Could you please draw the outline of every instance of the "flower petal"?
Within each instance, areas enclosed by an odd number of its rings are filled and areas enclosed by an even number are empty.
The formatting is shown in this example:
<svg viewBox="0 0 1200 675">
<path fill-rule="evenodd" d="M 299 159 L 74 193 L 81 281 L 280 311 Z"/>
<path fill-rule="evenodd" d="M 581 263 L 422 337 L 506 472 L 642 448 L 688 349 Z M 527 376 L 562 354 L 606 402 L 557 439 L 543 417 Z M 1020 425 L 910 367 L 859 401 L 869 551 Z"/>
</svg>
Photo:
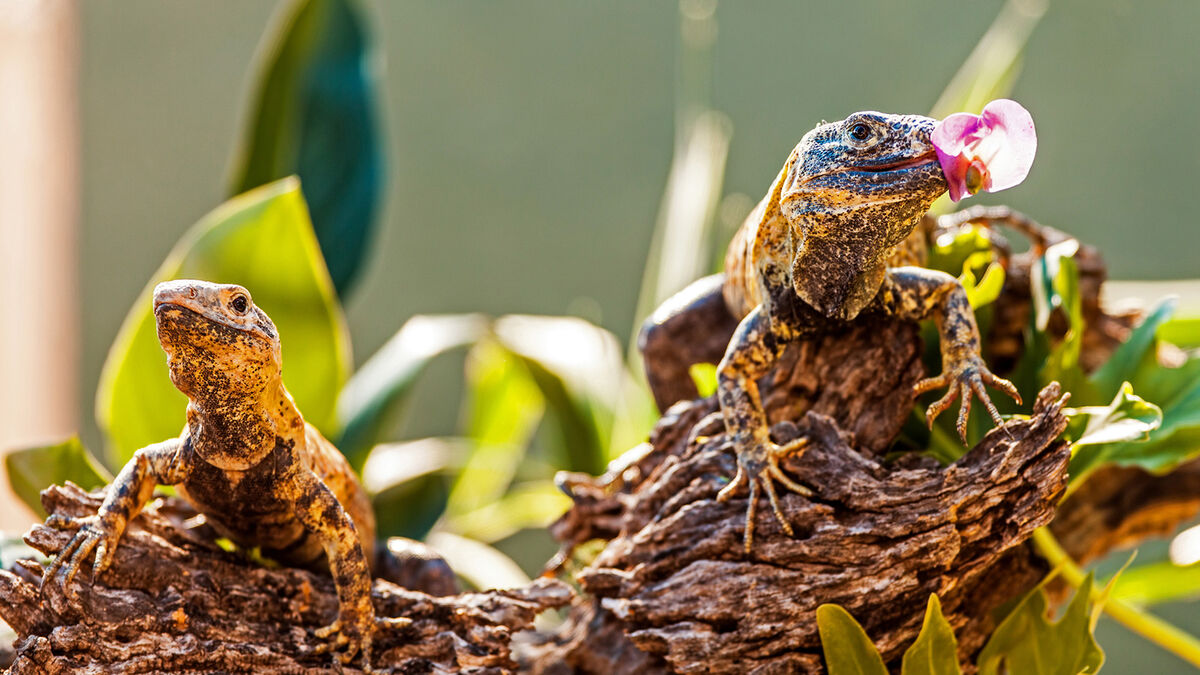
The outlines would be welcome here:
<svg viewBox="0 0 1200 675">
<path fill-rule="evenodd" d="M 1036 153 L 1037 140 L 1032 118 L 1028 111 L 1016 102 L 1008 99 L 998 99 L 987 104 L 980 115 L 956 113 L 939 122 L 932 133 L 931 138 L 948 183 L 951 199 L 956 201 L 975 192 L 967 186 L 967 169 L 974 164 L 977 173 L 973 187 L 979 188 L 980 174 L 983 178 L 982 189 L 991 193 L 1020 184 L 1027 176 Z"/>
<path fill-rule="evenodd" d="M 1027 177 L 1036 154 L 1037 140 L 1034 124 L 1030 113 L 1017 102 L 1006 99 L 998 99 L 986 105 L 980 118 L 984 124 L 992 129 L 992 133 L 1004 133 L 1004 149 L 987 164 L 991 180 L 987 190 L 994 192 L 1012 187 L 1020 183 Z"/>
</svg>

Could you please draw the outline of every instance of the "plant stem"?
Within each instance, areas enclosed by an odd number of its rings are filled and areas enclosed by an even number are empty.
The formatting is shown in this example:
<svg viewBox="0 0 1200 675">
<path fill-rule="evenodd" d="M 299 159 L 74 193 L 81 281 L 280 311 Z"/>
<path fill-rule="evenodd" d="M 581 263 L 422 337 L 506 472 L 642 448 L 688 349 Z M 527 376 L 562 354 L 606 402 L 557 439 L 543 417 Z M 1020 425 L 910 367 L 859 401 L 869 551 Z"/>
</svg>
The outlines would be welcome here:
<svg viewBox="0 0 1200 675">
<path fill-rule="evenodd" d="M 1200 667 L 1200 639 L 1159 618 L 1148 613 L 1137 607 L 1117 598 L 1104 598 L 1103 589 L 1093 589 L 1091 601 L 1104 603 L 1102 609 L 1115 620 L 1134 632 L 1195 666 Z M 1083 571 L 1062 547 L 1046 526 L 1034 531 L 1032 539 L 1039 553 L 1060 572 L 1063 578 L 1072 586 L 1077 589 L 1081 586 L 1086 576 Z"/>
</svg>

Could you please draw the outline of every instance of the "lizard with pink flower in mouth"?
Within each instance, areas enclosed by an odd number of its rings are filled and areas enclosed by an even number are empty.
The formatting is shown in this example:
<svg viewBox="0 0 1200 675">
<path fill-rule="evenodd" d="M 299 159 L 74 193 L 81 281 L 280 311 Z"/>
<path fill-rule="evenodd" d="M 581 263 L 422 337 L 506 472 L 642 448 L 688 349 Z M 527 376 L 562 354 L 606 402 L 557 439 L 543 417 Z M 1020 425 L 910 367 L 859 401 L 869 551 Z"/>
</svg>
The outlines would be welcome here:
<svg viewBox="0 0 1200 675">
<path fill-rule="evenodd" d="M 660 410 L 698 394 L 688 371 L 693 363 L 718 363 L 718 399 L 737 454 L 737 475 L 717 496 L 725 502 L 745 485 L 750 490 L 743 546 L 750 553 L 759 492 L 764 490 L 783 529 L 791 536 L 792 530 L 779 505 L 775 481 L 800 495 L 813 496 L 813 489 L 787 475 L 778 464 L 783 457 L 803 452 L 806 438 L 780 446 L 771 439 L 758 385 L 788 344 L 836 331 L 862 317 L 883 316 L 906 320 L 934 319 L 939 334 L 944 372 L 915 384 L 916 394 L 946 387 L 947 393 L 928 408 L 929 421 L 961 399 L 957 428 L 964 441 L 972 397 L 979 399 L 997 425 L 1003 423 L 984 386 L 992 386 L 1021 402 L 1013 384 L 992 374 L 980 356 L 980 335 L 964 289 L 955 276 L 913 265 L 910 250 L 924 245 L 919 225 L 934 201 L 951 187 L 954 199 L 983 190 L 997 190 L 1021 182 L 1033 159 L 1033 121 L 1025 128 L 1008 102 L 986 108 L 983 116 L 953 116 L 942 122 L 921 116 L 863 112 L 814 128 L 796 145 L 765 197 L 748 217 L 728 248 L 724 273 L 700 279 L 664 303 L 644 324 L 639 340 L 649 383 Z"/>
</svg>

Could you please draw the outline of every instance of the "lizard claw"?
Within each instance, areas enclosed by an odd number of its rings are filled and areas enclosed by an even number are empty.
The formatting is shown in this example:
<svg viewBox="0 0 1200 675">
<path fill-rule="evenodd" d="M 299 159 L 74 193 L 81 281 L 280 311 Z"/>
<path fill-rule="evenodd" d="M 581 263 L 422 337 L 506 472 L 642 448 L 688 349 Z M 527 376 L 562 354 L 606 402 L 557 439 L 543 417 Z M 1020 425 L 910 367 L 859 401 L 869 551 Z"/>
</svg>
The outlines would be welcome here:
<svg viewBox="0 0 1200 675">
<path fill-rule="evenodd" d="M 949 371 L 935 377 L 923 379 L 914 386 L 914 395 L 919 395 L 943 387 L 948 387 L 946 394 L 929 406 L 926 413 L 927 424 L 931 427 L 936 417 L 949 408 L 957 398 L 961 400 L 956 427 L 963 444 L 967 444 L 967 424 L 972 403 L 972 396 L 977 397 L 984 406 L 994 423 L 1000 428 L 1003 424 L 1003 419 L 987 393 L 984 384 L 989 385 L 1012 397 L 1019 406 L 1023 403 L 1020 394 L 1012 383 L 991 373 L 978 355 L 973 355 L 960 362 Z"/>
<path fill-rule="evenodd" d="M 814 495 L 812 490 L 789 477 L 778 464 L 780 459 L 790 455 L 802 453 L 809 440 L 800 438 L 780 446 L 769 441 L 762 445 L 756 445 L 737 451 L 738 467 L 735 478 L 718 493 L 717 501 L 724 502 L 732 498 L 743 484 L 749 484 L 749 497 L 744 538 L 744 550 L 748 554 L 752 551 L 754 530 L 760 486 L 766 493 L 779 524 L 788 536 L 794 536 L 793 530 L 779 503 L 774 481 L 778 481 L 791 491 L 806 497 Z"/>
<path fill-rule="evenodd" d="M 39 592 L 44 592 L 48 582 L 53 583 L 53 579 L 62 571 L 62 588 L 71 599 L 77 599 L 77 591 L 72 583 L 80 568 L 95 550 L 95 556 L 92 568 L 93 580 L 110 566 L 113 558 L 120 535 L 115 529 L 107 525 L 97 516 L 73 518 L 52 514 L 45 523 L 52 528 L 63 530 L 76 530 L 76 535 L 60 550 L 42 576 Z"/>
<path fill-rule="evenodd" d="M 332 654 L 336 663 L 340 665 L 350 664 L 361 652 L 362 658 L 362 669 L 364 673 L 375 674 L 389 671 L 376 669 L 372 665 L 372 651 L 375 628 L 402 628 L 412 624 L 412 620 L 404 617 L 387 617 L 375 618 L 367 616 L 360 620 L 344 620 L 340 617 L 328 625 L 311 630 L 315 638 L 325 641 L 314 645 L 309 655 Z"/>
</svg>

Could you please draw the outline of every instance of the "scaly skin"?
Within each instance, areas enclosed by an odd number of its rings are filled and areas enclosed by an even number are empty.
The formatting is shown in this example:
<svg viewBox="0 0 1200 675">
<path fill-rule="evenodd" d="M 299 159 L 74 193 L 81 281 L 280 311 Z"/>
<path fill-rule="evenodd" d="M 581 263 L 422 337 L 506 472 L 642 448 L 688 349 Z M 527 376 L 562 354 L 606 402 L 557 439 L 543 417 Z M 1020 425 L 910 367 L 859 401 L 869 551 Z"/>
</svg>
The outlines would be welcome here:
<svg viewBox="0 0 1200 675">
<path fill-rule="evenodd" d="M 693 362 L 718 362 L 718 399 L 737 453 L 738 472 L 717 498 L 726 501 L 748 483 L 750 495 L 743 546 L 751 552 L 759 489 L 765 492 L 784 531 L 793 532 L 779 505 L 774 480 L 807 497 L 814 492 L 785 474 L 778 464 L 783 457 L 804 451 L 805 438 L 780 447 L 772 441 L 757 385 L 790 342 L 812 338 L 837 330 L 861 316 L 886 316 L 906 320 L 934 319 L 939 331 L 944 373 L 917 383 L 916 394 L 947 386 L 947 394 L 928 409 L 929 422 L 961 397 L 958 429 L 964 440 L 972 394 L 980 399 L 997 425 L 1002 422 L 983 385 L 992 385 L 1020 401 L 1016 388 L 989 371 L 980 357 L 980 336 L 963 288 L 952 275 L 909 265 L 922 260 L 919 225 L 934 200 L 948 188 L 930 139 L 935 119 L 861 111 L 840 122 L 819 125 L 799 142 L 770 189 L 729 245 L 724 274 L 700 280 L 667 302 L 647 322 L 640 339 L 649 381 L 660 409 L 696 393 L 686 370 Z"/>
<path fill-rule="evenodd" d="M 245 548 L 259 547 L 264 555 L 286 564 L 332 571 L 339 598 L 339 616 L 331 625 L 314 631 L 320 639 L 331 638 L 320 652 L 332 652 L 345 664 L 361 651 L 365 670 L 372 673 L 370 660 L 376 620 L 370 598 L 372 556 L 375 525 L 368 498 L 342 454 L 303 419 L 281 379 L 281 354 L 277 330 L 268 316 L 253 304 L 247 291 L 238 286 L 186 280 L 159 283 L 153 296 L 159 341 L 167 355 L 171 380 L 189 398 L 186 427 L 180 437 L 139 449 L 115 479 L 97 515 L 81 518 L 50 517 L 48 525 L 79 530 L 46 571 L 41 584 L 58 582 L 73 596 L 72 579 L 94 550 L 93 579 L 108 567 L 128 521 L 139 512 L 158 485 L 173 485 L 223 535 Z M 405 620 L 386 620 L 390 626 Z"/>
</svg>

